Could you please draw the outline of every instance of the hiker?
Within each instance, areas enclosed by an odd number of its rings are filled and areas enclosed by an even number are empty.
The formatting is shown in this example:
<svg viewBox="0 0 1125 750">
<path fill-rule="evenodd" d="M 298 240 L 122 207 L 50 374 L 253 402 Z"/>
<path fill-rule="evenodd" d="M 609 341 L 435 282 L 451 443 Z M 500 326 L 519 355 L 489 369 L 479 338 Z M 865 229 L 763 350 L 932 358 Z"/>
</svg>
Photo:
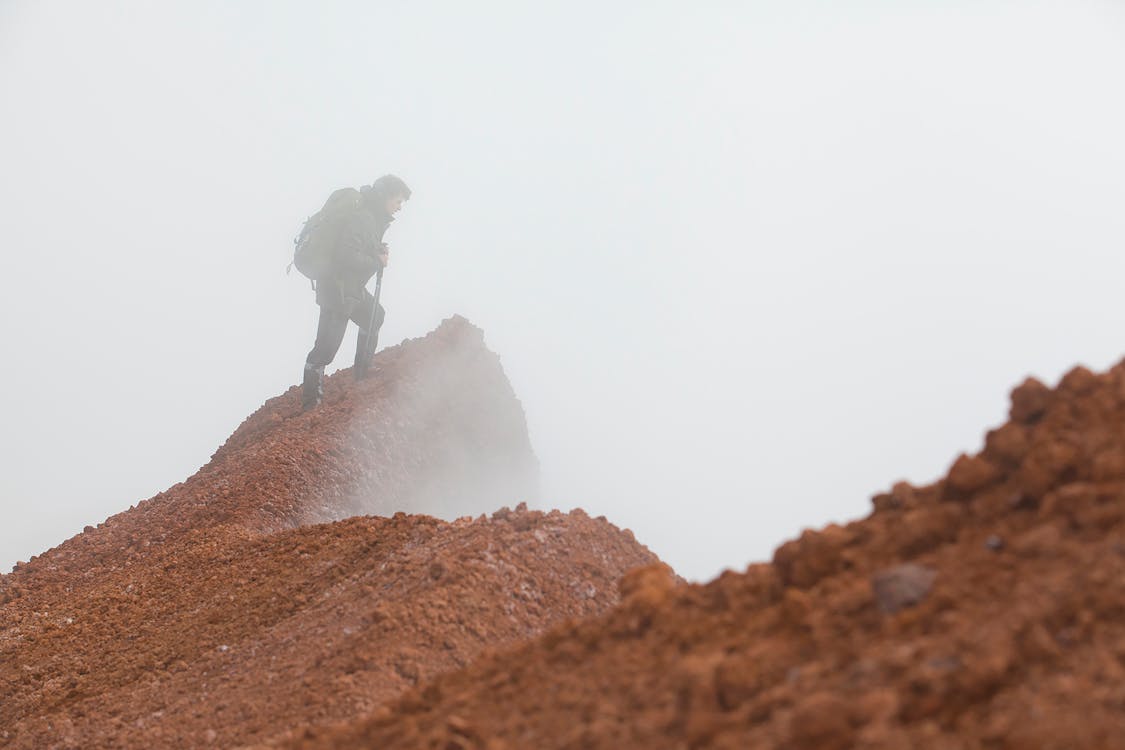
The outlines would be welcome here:
<svg viewBox="0 0 1125 750">
<path fill-rule="evenodd" d="M 325 367 L 332 362 L 342 342 L 349 319 L 354 321 L 359 329 L 353 374 L 358 379 L 367 375 L 379 331 L 386 313 L 376 298 L 366 290 L 367 281 L 386 267 L 389 257 L 388 245 L 383 240 L 385 232 L 404 202 L 410 198 L 411 190 L 399 177 L 387 174 L 377 179 L 372 185 L 362 188 L 338 220 L 339 225 L 333 228 L 331 243 L 326 250 L 326 270 L 319 274 L 315 283 L 316 302 L 320 309 L 318 327 L 314 346 L 307 356 L 303 374 L 302 408 L 307 410 L 319 404 L 323 396 L 323 376 Z M 355 190 L 346 189 L 354 196 Z"/>
</svg>

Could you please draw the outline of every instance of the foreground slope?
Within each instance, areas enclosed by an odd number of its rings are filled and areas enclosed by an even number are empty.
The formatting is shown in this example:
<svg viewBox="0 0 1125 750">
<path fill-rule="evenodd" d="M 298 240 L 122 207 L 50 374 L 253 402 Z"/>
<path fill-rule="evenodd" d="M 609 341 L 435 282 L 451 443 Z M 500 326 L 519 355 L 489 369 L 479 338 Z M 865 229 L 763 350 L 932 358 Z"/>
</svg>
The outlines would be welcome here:
<svg viewBox="0 0 1125 750">
<path fill-rule="evenodd" d="M 778 549 L 772 561 L 700 586 L 675 586 L 666 570 L 656 565 L 630 574 L 622 582 L 623 603 L 604 617 L 561 626 L 533 641 L 434 679 L 369 717 L 290 740 L 285 746 L 305 748 L 818 748 L 997 748 L 1024 749 L 1120 747 L 1125 736 L 1125 366 L 1100 376 L 1076 368 L 1053 391 L 1031 379 L 1013 391 L 1010 422 L 989 433 L 982 453 L 958 458 L 945 478 L 926 488 L 900 484 L 874 500 L 875 511 L 865 520 L 804 534 Z"/>
<path fill-rule="evenodd" d="M 0 745 L 13 748 L 176 747 L 236 746 L 368 712 L 418 682 L 471 661 L 484 649 L 514 643 L 563 620 L 600 614 L 617 601 L 615 582 L 626 570 L 655 560 L 629 533 L 584 515 L 508 510 L 449 522 L 422 515 L 365 516 L 309 525 L 363 511 L 425 510 L 453 517 L 533 496 L 536 470 L 521 409 L 494 355 L 485 348 L 478 329 L 455 317 L 428 336 L 384 351 L 376 358 L 376 378 L 356 384 L 345 371 L 329 379 L 324 407 L 301 414 L 296 389 L 268 402 L 244 423 L 198 474 L 0 577 Z"/>
</svg>

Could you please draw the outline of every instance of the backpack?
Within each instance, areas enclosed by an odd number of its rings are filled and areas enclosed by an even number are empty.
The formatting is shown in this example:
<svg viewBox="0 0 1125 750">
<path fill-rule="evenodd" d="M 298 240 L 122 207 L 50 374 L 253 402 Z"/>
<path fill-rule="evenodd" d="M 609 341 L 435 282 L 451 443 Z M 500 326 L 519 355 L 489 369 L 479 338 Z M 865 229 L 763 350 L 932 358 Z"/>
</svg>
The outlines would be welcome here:
<svg viewBox="0 0 1125 750">
<path fill-rule="evenodd" d="M 314 282 L 328 277 L 332 270 L 332 248 L 336 240 L 343 219 L 354 212 L 358 208 L 361 194 L 358 190 L 349 187 L 336 190 L 331 194 L 322 208 L 307 219 L 300 232 L 294 240 L 295 247 L 293 260 L 289 268 L 295 266 L 299 272 Z"/>
</svg>

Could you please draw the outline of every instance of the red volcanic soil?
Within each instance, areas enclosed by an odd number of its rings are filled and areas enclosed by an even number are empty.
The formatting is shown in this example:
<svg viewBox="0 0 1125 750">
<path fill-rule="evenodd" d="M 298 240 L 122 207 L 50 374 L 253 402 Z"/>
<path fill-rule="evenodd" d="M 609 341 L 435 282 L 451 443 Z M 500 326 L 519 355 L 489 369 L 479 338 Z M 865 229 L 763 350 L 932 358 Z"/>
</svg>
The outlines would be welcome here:
<svg viewBox="0 0 1125 750">
<path fill-rule="evenodd" d="M 455 317 L 426 337 L 387 349 L 376 356 L 376 377 L 355 384 L 347 371 L 330 378 L 323 407 L 301 414 L 297 388 L 268 402 L 245 422 L 197 475 L 0 576 L 0 746 L 14 748 L 229 747 L 283 737 L 306 728 L 363 715 L 443 671 L 465 666 L 487 649 L 519 642 L 562 621 L 599 615 L 618 601 L 616 582 L 625 571 L 656 559 L 627 532 L 581 513 L 531 512 L 524 507 L 450 521 L 395 511 L 428 512 L 454 519 L 534 497 L 537 470 L 521 407 L 478 329 Z"/>
<path fill-rule="evenodd" d="M 666 567 L 652 566 L 632 572 L 621 581 L 622 604 L 605 615 L 559 625 L 548 633 L 430 680 L 366 717 L 289 738 L 282 746 L 297 748 L 670 748 L 771 748 L 819 750 L 929 748 L 1034 750 L 1125 747 L 1125 365 L 1099 376 L 1079 367 L 1052 390 L 1031 379 L 1013 391 L 1010 422 L 989 432 L 982 453 L 958 458 L 944 479 L 924 488 L 901 484 L 874 498 L 874 512 L 865 520 L 806 533 L 776 550 L 773 560 L 701 585 L 676 585 Z"/>
<path fill-rule="evenodd" d="M 1101 375 L 1076 368 L 1053 390 L 1031 379 L 1013 390 L 1010 422 L 988 433 L 982 452 L 957 458 L 946 477 L 924 488 L 901 483 L 875 497 L 869 518 L 806 533 L 776 550 L 773 560 L 701 585 L 685 585 L 627 532 L 581 513 L 509 511 L 451 521 L 393 512 L 420 508 L 450 518 L 534 496 L 535 468 L 522 411 L 480 332 L 455 318 L 430 335 L 380 353 L 378 378 L 355 384 L 345 372 L 330 380 L 325 407 L 301 415 L 295 389 L 261 407 L 194 477 L 0 577 L 0 745 L 7 747 L 240 747 L 513 750 L 527 748 L 695 748 L 1040 750 L 1125 747 L 1125 364 Z"/>
</svg>

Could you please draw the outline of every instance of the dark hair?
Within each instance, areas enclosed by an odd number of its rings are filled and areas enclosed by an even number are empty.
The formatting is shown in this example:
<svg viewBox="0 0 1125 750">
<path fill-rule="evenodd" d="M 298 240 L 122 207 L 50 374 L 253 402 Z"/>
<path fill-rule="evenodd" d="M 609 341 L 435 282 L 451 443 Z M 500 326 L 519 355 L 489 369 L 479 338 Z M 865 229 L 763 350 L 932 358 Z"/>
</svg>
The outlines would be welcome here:
<svg viewBox="0 0 1125 750">
<path fill-rule="evenodd" d="M 392 174 L 387 174 L 376 179 L 368 189 L 371 192 L 382 198 L 388 198 L 394 196 L 401 196 L 405 201 L 411 197 L 411 190 L 402 179 Z"/>
</svg>

